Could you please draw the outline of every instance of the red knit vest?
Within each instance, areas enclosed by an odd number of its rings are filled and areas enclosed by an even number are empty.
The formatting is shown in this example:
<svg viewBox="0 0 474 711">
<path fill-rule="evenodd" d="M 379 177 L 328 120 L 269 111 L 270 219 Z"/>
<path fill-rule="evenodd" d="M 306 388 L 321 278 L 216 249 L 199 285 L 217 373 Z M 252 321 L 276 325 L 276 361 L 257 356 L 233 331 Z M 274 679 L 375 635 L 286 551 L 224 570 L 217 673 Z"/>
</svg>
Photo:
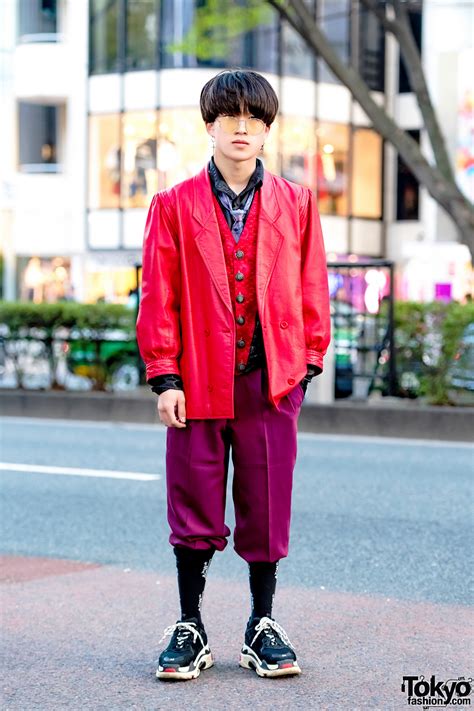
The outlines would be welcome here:
<svg viewBox="0 0 474 711">
<path fill-rule="evenodd" d="M 257 305 L 256 296 L 256 257 L 257 235 L 260 201 L 260 191 L 256 190 L 238 243 L 235 241 L 217 198 L 213 193 L 216 214 L 225 257 L 230 291 L 233 307 L 236 332 L 236 354 L 235 375 L 241 374 L 247 363 L 256 322 Z M 238 278 L 243 273 L 243 279 Z"/>
</svg>

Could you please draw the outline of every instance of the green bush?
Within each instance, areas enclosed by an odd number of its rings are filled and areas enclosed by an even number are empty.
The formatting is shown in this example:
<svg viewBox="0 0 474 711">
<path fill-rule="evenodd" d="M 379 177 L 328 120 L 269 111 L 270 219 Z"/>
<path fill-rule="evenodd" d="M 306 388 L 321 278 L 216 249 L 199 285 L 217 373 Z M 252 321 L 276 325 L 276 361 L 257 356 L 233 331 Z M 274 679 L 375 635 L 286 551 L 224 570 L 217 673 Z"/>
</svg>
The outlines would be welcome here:
<svg viewBox="0 0 474 711">
<path fill-rule="evenodd" d="M 57 350 L 54 346 L 55 342 L 68 342 L 76 355 L 82 352 L 88 377 L 92 378 L 95 389 L 105 389 L 107 382 L 113 375 L 113 366 L 119 362 L 120 354 L 116 355 L 114 363 L 114 346 L 106 336 L 110 331 L 119 330 L 123 334 L 120 339 L 131 344 L 121 349 L 129 354 L 136 352 L 135 333 L 136 312 L 123 305 L 102 303 L 90 304 L 71 302 L 41 303 L 0 301 L 0 331 L 5 354 L 13 364 L 19 386 L 23 388 L 23 381 L 32 357 L 46 360 L 49 364 L 49 370 L 53 389 L 61 387 L 56 379 Z"/>
<path fill-rule="evenodd" d="M 0 301 L 0 324 L 7 325 L 10 336 L 17 336 L 21 333 L 34 329 L 41 328 L 51 335 L 58 328 L 89 330 L 99 333 L 105 330 L 118 328 L 127 332 L 130 337 L 134 337 L 136 312 L 120 304 L 110 304 L 104 303 L 88 304 L 72 302 L 41 303 L 37 304 L 30 302 L 14 302 Z"/>
<path fill-rule="evenodd" d="M 465 328 L 474 321 L 474 303 L 461 304 L 454 302 L 445 303 L 441 302 L 420 303 L 416 302 L 396 302 L 395 307 L 395 355 L 400 395 L 405 396 L 424 396 L 430 404 L 442 405 L 449 404 L 447 377 L 448 371 L 457 350 Z"/>
</svg>

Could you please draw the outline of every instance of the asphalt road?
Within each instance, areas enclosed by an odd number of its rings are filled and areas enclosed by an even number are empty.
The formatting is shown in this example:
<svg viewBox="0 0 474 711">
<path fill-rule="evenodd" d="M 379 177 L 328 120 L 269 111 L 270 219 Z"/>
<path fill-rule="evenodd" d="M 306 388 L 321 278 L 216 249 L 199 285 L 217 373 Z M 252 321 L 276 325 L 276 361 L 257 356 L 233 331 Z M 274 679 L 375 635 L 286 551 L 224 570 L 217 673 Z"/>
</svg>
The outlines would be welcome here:
<svg viewBox="0 0 474 711">
<path fill-rule="evenodd" d="M 160 426 L 15 418 L 1 419 L 1 536 L 5 564 L 6 667 L 3 685 L 5 709 L 162 709 L 177 696 L 191 708 L 406 708 L 400 689 L 401 674 L 469 675 L 469 605 L 472 601 L 472 536 L 474 448 L 466 444 L 300 434 L 294 482 L 290 552 L 280 564 L 274 615 L 283 623 L 291 639 L 296 638 L 304 660 L 302 677 L 279 681 L 261 680 L 236 666 L 242 625 L 248 614 L 247 565 L 234 553 L 231 536 L 226 550 L 214 557 L 208 578 L 203 615 L 209 635 L 216 623 L 215 642 L 223 658 L 222 677 L 217 665 L 177 691 L 175 685 L 152 681 L 153 665 L 163 628 L 177 620 L 174 558 L 168 539 L 164 461 L 166 428 Z M 108 642 L 108 655 L 101 660 L 102 676 L 94 666 L 101 653 L 76 649 L 83 673 L 78 678 L 70 659 L 74 636 L 90 619 L 89 643 L 100 627 Z M 114 605 L 118 606 L 117 619 L 132 628 L 125 637 L 112 630 Z M 62 629 L 62 634 L 46 674 L 43 656 Z M 26 662 L 35 673 L 27 686 L 21 682 L 21 669 Z M 233 530 L 230 471 L 226 522 Z M 132 664 L 126 653 L 134 643 L 141 651 Z M 405 637 L 398 637 L 411 614 L 414 623 Z M 228 608 L 232 643 L 222 624 Z M 118 666 L 126 672 L 123 687 L 113 671 Z M 64 600 L 73 592 L 76 614 Z M 324 680 L 316 671 L 326 655 Z M 56 568 L 44 569 L 44 558 L 55 561 Z M 249 698 L 243 696 L 238 679 L 248 687 Z M 159 615 L 153 596 L 159 588 Z M 144 626 L 131 624 L 133 612 Z M 31 616 L 21 616 L 20 601 Z M 208 694 L 197 700 L 196 687 Z"/>
</svg>

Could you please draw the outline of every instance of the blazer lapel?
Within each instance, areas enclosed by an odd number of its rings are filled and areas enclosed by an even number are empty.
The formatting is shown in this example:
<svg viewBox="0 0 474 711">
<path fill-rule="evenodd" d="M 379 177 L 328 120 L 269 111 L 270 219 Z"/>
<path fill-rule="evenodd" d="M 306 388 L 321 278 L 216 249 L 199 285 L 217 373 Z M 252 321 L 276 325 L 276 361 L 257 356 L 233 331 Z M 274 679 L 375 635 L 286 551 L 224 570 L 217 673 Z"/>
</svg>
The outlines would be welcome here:
<svg viewBox="0 0 474 711">
<path fill-rule="evenodd" d="M 228 280 L 225 257 L 214 207 L 210 178 L 206 165 L 204 169 L 194 177 L 193 217 L 197 223 L 194 237 L 197 246 L 203 258 L 204 263 L 208 269 L 212 280 L 226 307 L 233 313 L 233 309 Z"/>
<path fill-rule="evenodd" d="M 256 281 L 257 301 L 261 322 L 264 318 L 265 293 L 284 238 L 283 232 L 280 230 L 278 221 L 281 215 L 281 209 L 277 198 L 274 177 L 271 173 L 265 170 L 262 188 L 258 229 L 256 264 Z"/>
</svg>

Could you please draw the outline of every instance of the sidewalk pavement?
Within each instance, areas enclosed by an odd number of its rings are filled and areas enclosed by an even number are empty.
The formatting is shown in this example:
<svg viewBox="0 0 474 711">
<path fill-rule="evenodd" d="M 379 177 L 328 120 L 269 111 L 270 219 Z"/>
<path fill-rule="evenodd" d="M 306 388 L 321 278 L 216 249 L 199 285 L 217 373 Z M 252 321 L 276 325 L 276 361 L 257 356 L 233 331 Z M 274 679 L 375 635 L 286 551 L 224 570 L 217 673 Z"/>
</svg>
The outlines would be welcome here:
<svg viewBox="0 0 474 711">
<path fill-rule="evenodd" d="M 313 404 L 303 400 L 298 426 L 300 432 L 311 432 L 321 434 L 339 434 L 390 437 L 400 437 L 446 441 L 463 441 L 472 442 L 474 438 L 474 407 L 443 407 L 427 406 L 415 401 L 390 398 L 381 398 L 365 402 L 345 400 L 329 404 Z M 37 391 L 0 389 L 0 408 L 3 416 L 20 416 L 144 423 L 160 423 L 157 408 L 157 396 L 147 387 L 141 387 L 135 391 L 123 394 L 100 392 Z"/>
<path fill-rule="evenodd" d="M 176 578 L 157 573 L 74 561 L 5 556 L 1 559 L 4 657 L 2 687 L 3 711 L 55 710 L 84 711 L 147 711 L 173 708 L 224 711 L 292 709 L 341 711 L 345 709 L 407 709 L 407 696 L 400 691 L 403 675 L 435 674 L 444 681 L 471 671 L 471 614 L 464 606 L 394 600 L 380 596 L 355 594 L 294 586 L 278 586 L 273 614 L 286 631 L 297 652 L 302 671 L 301 677 L 262 679 L 238 666 L 239 651 L 249 610 L 248 581 L 232 582 L 208 576 L 203 606 L 203 616 L 216 664 L 191 682 L 161 682 L 154 677 L 157 656 L 170 637 L 160 644 L 164 628 L 178 619 Z"/>
</svg>

